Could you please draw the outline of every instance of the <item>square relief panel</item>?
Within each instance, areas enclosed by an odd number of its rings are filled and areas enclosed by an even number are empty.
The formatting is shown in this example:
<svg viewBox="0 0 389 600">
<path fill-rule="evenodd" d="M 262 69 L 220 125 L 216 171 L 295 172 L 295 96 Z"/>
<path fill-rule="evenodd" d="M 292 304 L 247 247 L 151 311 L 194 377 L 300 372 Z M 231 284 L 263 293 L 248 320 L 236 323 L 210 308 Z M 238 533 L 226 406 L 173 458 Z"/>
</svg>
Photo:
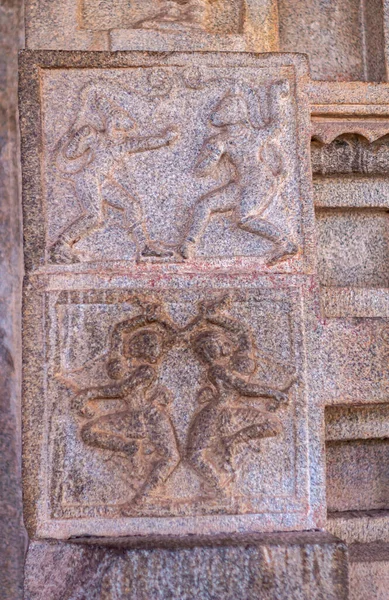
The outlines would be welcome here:
<svg viewBox="0 0 389 600">
<path fill-rule="evenodd" d="M 25 101 L 41 111 L 25 143 L 32 160 L 36 162 L 36 137 L 42 138 L 41 185 L 36 181 L 32 202 L 35 207 L 38 193 L 46 222 L 38 215 L 35 223 L 27 209 L 26 220 L 31 222 L 31 240 L 44 225 L 45 242 L 40 256 L 50 265 L 75 265 L 82 263 L 125 261 L 188 264 L 192 261 L 209 265 L 253 263 L 280 271 L 306 272 L 309 268 L 312 227 L 310 176 L 308 154 L 309 117 L 303 94 L 305 63 L 296 57 L 267 58 L 218 55 L 176 55 L 164 60 L 135 55 L 105 60 L 107 67 L 89 68 L 86 56 L 83 68 L 58 68 L 39 68 L 39 97 L 31 100 L 30 87 Z"/>
<path fill-rule="evenodd" d="M 305 374 L 304 304 L 301 286 L 290 287 L 257 285 L 242 291 L 227 289 L 213 293 L 210 289 L 165 290 L 154 293 L 143 289 L 47 292 L 43 313 L 47 362 L 40 393 L 34 392 L 30 406 L 44 415 L 41 423 L 43 446 L 39 471 L 30 483 L 34 488 L 40 480 L 38 504 L 38 535 L 68 538 L 72 535 L 140 535 L 245 530 L 309 529 L 314 523 L 310 483 L 309 435 L 314 435 L 315 424 L 308 425 L 308 407 L 310 403 Z"/>
</svg>

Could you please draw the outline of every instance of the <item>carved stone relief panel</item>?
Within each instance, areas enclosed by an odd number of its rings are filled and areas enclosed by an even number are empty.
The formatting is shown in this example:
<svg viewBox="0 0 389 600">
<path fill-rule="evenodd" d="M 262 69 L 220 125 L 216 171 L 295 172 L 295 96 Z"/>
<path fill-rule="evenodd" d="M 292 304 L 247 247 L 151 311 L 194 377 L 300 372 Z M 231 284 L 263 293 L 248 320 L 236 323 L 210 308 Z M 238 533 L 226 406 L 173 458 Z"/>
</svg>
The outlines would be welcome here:
<svg viewBox="0 0 389 600">
<path fill-rule="evenodd" d="M 304 57 L 226 54 L 104 54 L 25 52 L 22 61 L 21 86 L 26 284 L 24 312 L 25 416 L 24 426 L 26 520 L 31 534 L 46 537 L 194 534 L 218 532 L 298 530 L 323 527 L 324 509 L 320 427 L 322 412 L 311 392 L 305 353 L 317 316 L 312 203 L 309 156 L 310 126 L 306 93 L 307 71 Z"/>
<path fill-rule="evenodd" d="M 305 305 L 310 296 L 302 281 L 291 287 L 285 280 L 270 284 L 259 279 L 252 285 L 245 285 L 239 290 L 224 286 L 215 291 L 185 284 L 185 289 L 164 288 L 152 293 L 149 288 L 47 292 L 42 297 L 43 338 L 46 356 L 45 375 L 33 395 L 36 414 L 42 414 L 41 432 L 43 443 L 38 479 L 41 483 L 37 505 L 37 535 L 59 537 L 86 534 L 113 535 L 150 534 L 156 526 L 160 533 L 204 533 L 209 531 L 244 530 L 304 529 L 314 526 L 315 491 L 310 490 L 312 470 L 318 468 L 307 451 L 319 421 L 309 423 L 308 410 L 315 410 L 305 377 Z"/>
<path fill-rule="evenodd" d="M 237 55 L 204 55 L 193 57 L 181 55 L 173 59 L 143 58 L 133 55 L 123 60 L 132 68 L 118 67 L 118 61 L 111 60 L 112 68 L 41 69 L 39 91 L 42 119 L 38 126 L 42 139 L 41 188 L 42 202 L 46 215 L 45 262 L 55 265 L 120 261 L 172 263 L 181 266 L 193 259 L 202 265 L 236 264 L 237 260 L 285 271 L 306 272 L 311 268 L 312 210 L 310 199 L 307 141 L 308 117 L 303 95 L 304 63 L 298 58 L 246 58 L 241 61 Z"/>
</svg>

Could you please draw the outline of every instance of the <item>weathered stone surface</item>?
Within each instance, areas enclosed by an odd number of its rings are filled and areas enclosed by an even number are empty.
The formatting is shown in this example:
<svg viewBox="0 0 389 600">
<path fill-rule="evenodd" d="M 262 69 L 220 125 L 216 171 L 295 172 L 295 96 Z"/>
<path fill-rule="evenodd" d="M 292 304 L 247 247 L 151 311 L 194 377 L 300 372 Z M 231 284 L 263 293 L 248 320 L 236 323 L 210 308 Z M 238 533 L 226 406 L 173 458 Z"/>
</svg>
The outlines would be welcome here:
<svg viewBox="0 0 389 600">
<path fill-rule="evenodd" d="M 367 598 L 373 598 L 379 600 L 384 600 L 388 597 L 389 575 L 388 560 L 389 562 L 389 544 L 381 543 L 373 543 L 369 544 L 355 544 L 350 547 L 350 564 L 349 568 L 350 586 L 350 600 L 361 600 Z"/>
<path fill-rule="evenodd" d="M 18 600 L 22 597 L 23 561 L 26 542 L 22 519 L 21 476 L 20 411 L 20 304 L 22 270 L 21 221 L 19 195 L 19 167 L 17 113 L 17 53 L 21 40 L 21 2 L 0 0 L 0 600 Z"/>
<path fill-rule="evenodd" d="M 384 510 L 373 510 L 371 511 L 354 511 L 334 512 L 329 514 L 326 529 L 336 536 L 343 540 L 348 544 L 360 544 L 364 546 L 370 544 L 383 543 L 387 544 L 389 541 L 389 531 L 388 527 L 389 519 L 389 512 Z"/>
<path fill-rule="evenodd" d="M 274 272 L 313 272 L 313 220 L 307 147 L 309 128 L 304 91 L 306 73 L 303 59 L 247 56 L 220 54 L 179 55 L 169 58 L 140 54 L 98 55 L 39 55 L 48 67 L 41 70 L 42 82 L 37 79 L 38 72 L 26 53 L 25 74 L 29 76 L 23 91 L 24 123 L 27 132 L 25 192 L 31 203 L 33 195 L 47 206 L 47 231 L 39 212 L 35 216 L 32 205 L 25 214 L 27 266 L 47 261 L 54 264 L 124 260 L 184 264 L 193 256 L 201 269 L 207 264 L 219 267 L 245 265 L 247 258 L 256 257 Z M 39 84 L 42 91 L 42 109 L 45 115 L 41 129 L 39 109 Z M 42 165 L 37 164 L 37 149 L 43 152 Z M 63 70 L 50 68 L 56 64 L 75 68 Z M 294 90 L 296 69 L 301 84 Z M 34 174 L 42 169 L 42 184 Z M 100 65 L 101 71 L 87 70 Z"/>
<path fill-rule="evenodd" d="M 213 280 L 213 294 L 199 278 L 194 282 L 169 278 L 170 286 L 185 286 L 182 292 L 168 291 L 162 281 L 155 293 L 149 292 L 151 279 L 135 290 L 127 279 L 123 289 L 63 292 L 59 297 L 55 289 L 47 293 L 47 319 L 57 326 L 44 342 L 51 356 L 48 393 L 50 397 L 43 434 L 57 443 L 53 455 L 50 442 L 42 458 L 43 477 L 39 503 L 39 535 L 58 535 L 151 533 L 157 528 L 160 533 L 210 530 L 300 528 L 315 522 L 312 505 L 306 513 L 306 488 L 310 478 L 306 452 L 310 440 L 304 408 L 304 358 L 300 351 L 304 340 L 298 306 L 307 291 L 275 288 L 252 281 L 235 280 L 241 291 L 232 290 L 221 280 Z M 249 353 L 240 345 L 233 360 L 245 361 L 246 366 L 211 362 L 209 353 L 213 343 L 236 344 L 239 338 L 253 346 Z M 249 402 L 240 408 L 237 392 L 253 397 L 275 396 L 268 404 Z M 26 461 L 31 477 L 30 486 L 36 487 L 36 475 L 31 470 L 35 444 L 27 450 Z M 217 395 L 229 379 L 235 386 L 221 405 Z M 122 368 L 122 353 L 132 367 L 124 379 L 112 369 Z M 155 359 L 148 359 L 148 340 L 157 345 Z M 130 389 L 139 390 L 128 407 Z M 120 432 L 128 429 L 127 442 L 121 441 Z M 155 465 L 155 452 L 165 458 Z M 266 323 L 275 318 L 278 325 L 271 328 Z M 257 377 L 247 376 L 260 366 Z M 179 519 L 197 515 L 196 521 Z M 34 386 L 34 411 L 38 410 Z M 166 525 L 155 517 L 167 517 Z M 129 463 L 133 477 L 127 475 Z M 298 444 L 294 431 L 299 430 Z M 260 348 L 261 359 L 254 349 Z M 300 379 L 300 388 L 293 383 Z"/>
<path fill-rule="evenodd" d="M 328 318 L 318 323 L 314 333 L 315 347 L 311 355 L 312 382 L 316 393 L 325 405 L 377 404 L 387 402 L 387 389 L 389 382 L 388 357 L 388 320 L 381 318 L 364 319 L 342 318 Z M 333 288 L 334 295 L 342 293 L 338 288 Z M 344 313 L 340 315 L 334 311 L 333 316 L 344 316 Z"/>
<path fill-rule="evenodd" d="M 113 0 L 109 3 L 90 0 L 66 0 L 66 10 L 62 0 L 27 0 L 26 15 L 27 47 L 31 49 L 92 50 L 108 50 L 189 51 L 193 50 L 210 51 L 254 51 L 267 52 L 278 50 L 278 13 L 276 0 L 221 0 L 214 2 L 206 0 L 136 0 L 130 3 L 126 0 Z"/>
<path fill-rule="evenodd" d="M 335 3 L 318 0 L 279 0 L 280 44 L 280 51 L 304 52 L 309 55 L 312 77 L 316 79 L 339 81 L 385 81 L 386 75 L 385 45 L 383 19 L 383 3 L 378 0 L 363 0 L 359 2 L 352 0 L 339 0 Z"/>
<path fill-rule="evenodd" d="M 329 511 L 343 511 L 389 509 L 389 440 L 375 439 L 369 440 L 357 440 L 341 442 L 328 442 L 326 450 L 327 460 L 327 502 Z"/>
<path fill-rule="evenodd" d="M 126 598 L 140 600 L 153 598 L 185 600 L 214 598 L 252 600 L 259 598 L 278 600 L 293 598 L 293 600 L 346 600 L 348 596 L 347 555 L 345 545 L 326 534 L 279 535 L 243 538 L 238 535 L 233 539 L 199 545 L 120 551 L 41 542 L 31 544 L 27 562 L 26 579 L 26 600 L 61 599 L 65 597 L 82 598 L 86 600 Z M 61 564 L 61 576 L 55 576 L 56 564 Z"/>
<path fill-rule="evenodd" d="M 321 285 L 328 287 L 384 288 L 389 287 L 389 272 L 388 268 L 389 248 L 387 242 L 389 221 L 387 212 L 381 210 L 367 209 L 331 209 L 317 210 L 318 271 Z"/>
<path fill-rule="evenodd" d="M 26 52 L 22 67 L 22 110 L 26 262 L 30 275 L 25 288 L 25 472 L 26 506 L 30 531 L 47 537 L 143 535 L 306 529 L 323 526 L 323 479 L 321 449 L 321 409 L 311 395 L 305 354 L 315 316 L 312 235 L 313 204 L 308 177 L 309 126 L 304 88 L 306 80 L 305 62 L 297 56 L 217 55 L 55 54 Z"/>
<path fill-rule="evenodd" d="M 385 439 L 389 438 L 389 404 L 383 402 L 383 404 L 360 406 L 332 406 L 326 408 L 326 441 L 340 441 L 370 439 Z"/>
</svg>

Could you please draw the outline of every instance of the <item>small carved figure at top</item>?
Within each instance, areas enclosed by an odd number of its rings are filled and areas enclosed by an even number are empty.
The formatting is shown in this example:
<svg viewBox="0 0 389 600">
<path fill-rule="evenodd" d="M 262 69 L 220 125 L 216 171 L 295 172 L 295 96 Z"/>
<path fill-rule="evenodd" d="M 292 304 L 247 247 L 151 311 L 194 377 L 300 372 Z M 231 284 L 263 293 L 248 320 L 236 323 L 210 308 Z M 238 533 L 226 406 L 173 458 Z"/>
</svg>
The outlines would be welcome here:
<svg viewBox="0 0 389 600">
<path fill-rule="evenodd" d="M 122 186 L 115 176 L 114 169 L 127 155 L 154 150 L 174 144 L 177 138 L 176 128 L 168 127 L 153 135 L 142 136 L 133 133 L 136 128 L 136 124 L 130 114 L 107 96 L 100 94 L 96 88 L 89 86 L 83 92 L 82 110 L 77 120 L 58 144 L 56 154 L 56 166 L 63 175 L 72 180 L 80 206 L 81 213 L 74 222 L 64 229 L 50 249 L 50 257 L 53 262 L 77 262 L 78 258 L 73 249 L 74 244 L 85 236 L 103 225 L 107 208 L 111 207 L 122 212 L 127 229 L 135 241 L 138 256 L 170 256 L 171 252 L 150 240 L 145 227 L 142 207 L 135 194 L 130 192 Z"/>
<path fill-rule="evenodd" d="M 176 31 L 188 29 L 205 28 L 205 21 L 208 4 L 208 0 L 158 0 L 159 8 L 157 14 L 142 20 L 135 24 L 134 28 L 153 29 L 157 29 L 167 31 Z"/>
<path fill-rule="evenodd" d="M 219 312 L 220 308 L 217 303 L 204 312 L 204 321 L 202 327 L 192 335 L 193 348 L 200 361 L 207 367 L 208 384 L 202 388 L 198 395 L 199 410 L 190 423 L 186 448 L 186 458 L 192 468 L 208 486 L 208 493 L 219 495 L 225 493 L 226 486 L 235 478 L 234 456 L 245 446 L 251 446 L 256 452 L 260 450 L 259 442 L 262 438 L 277 436 L 281 431 L 281 422 L 271 413 L 288 403 L 287 391 L 295 380 L 294 376 L 284 385 L 282 390 L 252 379 L 257 369 L 254 344 L 249 332 L 241 322 Z M 253 406 L 253 402 L 258 400 L 266 406 Z"/>
<path fill-rule="evenodd" d="M 232 212 L 237 227 L 243 230 L 271 241 L 274 247 L 267 258 L 267 263 L 271 265 L 288 258 L 297 252 L 297 247 L 279 228 L 263 217 L 263 213 L 282 191 L 286 176 L 286 166 L 282 151 L 276 139 L 281 126 L 280 108 L 282 101 L 289 95 L 289 85 L 287 81 L 281 81 L 272 85 L 269 92 L 270 100 L 270 124 L 258 126 L 252 117 L 249 99 L 243 93 L 231 93 L 224 96 L 212 113 L 210 120 L 212 125 L 220 130 L 206 140 L 195 167 L 195 173 L 200 177 L 214 177 L 223 159 L 229 163 L 231 175 L 226 184 L 213 190 L 197 200 L 191 214 L 188 231 L 180 249 L 180 253 L 184 259 L 190 258 L 211 217 L 218 213 Z"/>
<path fill-rule="evenodd" d="M 174 428 L 169 414 L 170 392 L 165 388 L 156 384 L 158 374 L 156 368 L 166 350 L 174 339 L 175 329 L 164 315 L 157 315 L 154 307 L 146 307 L 144 313 L 134 318 L 125 320 L 115 326 L 111 335 L 111 347 L 107 367 L 109 376 L 118 382 L 111 385 L 88 389 L 80 392 L 73 399 L 73 408 L 82 416 L 90 419 L 81 428 L 81 437 L 86 445 L 124 455 L 130 462 L 136 455 L 141 462 L 144 478 L 131 500 L 122 506 L 123 514 L 132 513 L 143 500 L 165 482 L 180 460 Z M 125 409 L 94 418 L 95 414 L 91 407 L 97 400 L 122 399 Z M 133 480 L 139 479 L 139 473 L 133 472 Z"/>
</svg>

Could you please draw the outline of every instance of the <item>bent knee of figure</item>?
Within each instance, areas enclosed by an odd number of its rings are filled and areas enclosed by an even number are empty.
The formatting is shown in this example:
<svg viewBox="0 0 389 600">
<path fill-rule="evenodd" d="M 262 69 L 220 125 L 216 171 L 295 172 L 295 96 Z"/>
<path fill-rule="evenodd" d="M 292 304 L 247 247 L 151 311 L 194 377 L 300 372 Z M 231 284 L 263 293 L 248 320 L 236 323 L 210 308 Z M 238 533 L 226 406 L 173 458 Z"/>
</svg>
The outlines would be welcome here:
<svg viewBox="0 0 389 600">
<path fill-rule="evenodd" d="M 193 217 L 196 221 L 196 219 L 203 219 L 208 217 L 214 210 L 214 202 L 211 196 L 206 196 L 199 199 L 196 203 L 193 209 Z"/>
</svg>

